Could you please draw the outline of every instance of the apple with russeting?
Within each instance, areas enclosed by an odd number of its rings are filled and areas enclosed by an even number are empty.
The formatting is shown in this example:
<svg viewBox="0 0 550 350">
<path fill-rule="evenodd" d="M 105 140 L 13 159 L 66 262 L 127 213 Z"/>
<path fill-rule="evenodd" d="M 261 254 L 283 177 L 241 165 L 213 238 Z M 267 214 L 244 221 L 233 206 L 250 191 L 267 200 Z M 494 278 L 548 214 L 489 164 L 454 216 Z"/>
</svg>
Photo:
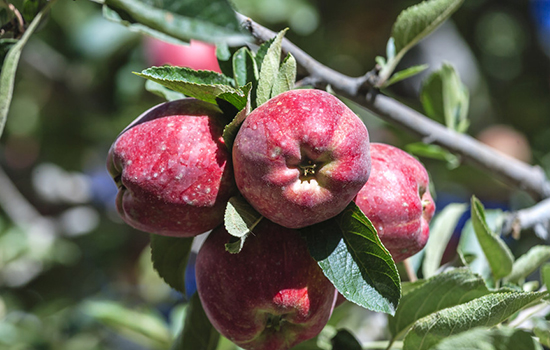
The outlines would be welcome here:
<svg viewBox="0 0 550 350">
<path fill-rule="evenodd" d="M 425 245 L 429 236 L 429 223 L 435 211 L 435 205 L 429 190 L 429 179 L 427 171 L 421 163 L 413 157 L 400 149 L 390 145 L 378 143 L 371 143 L 371 154 L 372 166 L 370 178 L 357 195 L 355 202 L 358 206 L 374 225 L 382 242 L 391 254 L 395 262 L 400 262 L 420 251 Z"/>
<path fill-rule="evenodd" d="M 332 218 L 341 212 L 353 199 L 368 179 L 370 171 L 369 138 L 367 128 L 355 113 L 334 96 L 324 91 L 312 89 L 301 89 L 288 91 L 276 96 L 254 110 L 244 121 L 236 137 L 233 148 L 233 160 L 236 184 L 244 197 L 262 215 L 272 221 L 289 228 L 302 228 Z"/>
<path fill-rule="evenodd" d="M 214 327 L 224 336 L 242 348 L 248 350 L 286 350 L 305 340 L 315 337 L 327 323 L 332 313 L 336 297 L 336 290 L 310 255 L 305 241 L 296 230 L 285 228 L 263 218 L 246 240 L 240 254 L 231 254 L 225 250 L 225 244 L 230 241 L 231 237 L 222 225 L 211 232 L 199 251 L 196 262 L 196 272 L 197 290 L 206 314 Z"/>
<path fill-rule="evenodd" d="M 123 131 L 111 147 L 109 153 L 107 167 L 119 188 L 116 204 L 118 212 L 126 223 L 142 231 L 165 235 L 187 237 L 194 236 L 212 229 L 222 223 L 226 204 L 229 198 L 236 193 L 230 155 L 222 137 L 224 123 L 222 114 L 216 105 L 190 98 L 160 104 L 145 112 Z"/>
</svg>

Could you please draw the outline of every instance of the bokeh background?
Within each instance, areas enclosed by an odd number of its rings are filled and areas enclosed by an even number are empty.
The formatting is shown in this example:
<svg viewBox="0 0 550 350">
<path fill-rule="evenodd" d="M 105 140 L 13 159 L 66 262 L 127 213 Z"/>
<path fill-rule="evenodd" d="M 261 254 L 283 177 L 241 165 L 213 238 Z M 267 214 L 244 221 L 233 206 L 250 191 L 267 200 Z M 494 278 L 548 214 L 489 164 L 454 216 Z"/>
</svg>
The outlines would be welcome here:
<svg viewBox="0 0 550 350">
<path fill-rule="evenodd" d="M 167 349 L 181 324 L 184 311 L 182 295 L 173 291 L 161 281 L 151 267 L 147 234 L 132 229 L 119 219 L 114 206 L 116 188 L 105 168 L 106 153 L 119 132 L 139 114 L 163 100 L 144 89 L 145 80 L 132 74 L 155 64 L 203 64 L 200 68 L 217 69 L 211 60 L 214 48 L 195 43 L 185 51 L 145 38 L 102 18 L 100 5 L 85 0 L 65 1 L 55 3 L 48 19 L 25 47 L 16 78 L 15 92 L 5 131 L 0 143 L 0 349 Z M 471 93 L 469 134 L 520 159 L 550 171 L 550 0 L 478 0 L 467 1 L 452 19 L 407 55 L 401 66 L 428 63 L 432 71 L 448 61 L 454 65 Z M 393 21 L 401 10 L 416 3 L 412 1 L 352 0 L 233 0 L 235 8 L 275 31 L 290 27 L 287 37 L 324 64 L 349 75 L 362 75 L 373 68 L 376 55 L 384 56 Z M 465 165 L 450 169 L 446 162 L 421 158 L 431 174 L 438 210 L 453 202 L 466 202 L 475 193 L 487 207 L 514 210 L 534 203 L 526 193 L 503 185 L 489 175 Z M 401 147 L 418 140 L 354 106 L 368 126 L 372 140 L 386 142 Z M 421 111 L 418 97 L 425 73 L 396 85 L 388 92 Z M 346 319 L 374 339 L 381 335 L 367 324 L 381 321 L 379 316 L 358 310 Z M 526 240 L 511 243 L 515 254 L 523 253 L 536 237 L 526 232 Z M 187 286 L 192 293 L 194 286 L 191 277 Z M 453 257 L 451 246 L 445 260 Z"/>
</svg>

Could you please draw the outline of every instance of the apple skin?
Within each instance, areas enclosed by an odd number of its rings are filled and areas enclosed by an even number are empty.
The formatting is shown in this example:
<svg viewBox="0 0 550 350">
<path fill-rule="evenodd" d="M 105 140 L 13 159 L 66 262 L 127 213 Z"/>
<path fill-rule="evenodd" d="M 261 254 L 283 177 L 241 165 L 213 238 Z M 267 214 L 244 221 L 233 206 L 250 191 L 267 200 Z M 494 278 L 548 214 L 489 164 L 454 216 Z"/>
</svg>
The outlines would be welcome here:
<svg viewBox="0 0 550 350">
<path fill-rule="evenodd" d="M 216 52 L 216 48 L 214 45 L 195 40 L 191 40 L 189 45 L 179 45 L 168 43 L 152 37 L 146 37 L 144 43 L 145 56 L 149 64 L 155 66 L 160 66 L 165 64 L 169 64 L 174 66 L 187 67 L 197 70 L 208 70 L 217 72 L 221 72 L 217 59 Z"/>
<path fill-rule="evenodd" d="M 429 223 L 435 211 L 435 205 L 428 188 L 429 184 L 429 179 L 427 171 L 421 163 L 409 154 L 393 146 L 379 143 L 371 143 L 371 151 L 372 169 L 370 178 L 357 195 L 355 202 L 358 206 L 374 225 L 382 242 L 391 254 L 395 262 L 400 262 L 420 251 L 425 245 L 429 236 Z"/>
<path fill-rule="evenodd" d="M 370 171 L 369 138 L 367 129 L 359 117 L 334 96 L 321 90 L 304 89 L 287 91 L 273 98 L 257 108 L 245 119 L 236 137 L 233 148 L 233 161 L 237 186 L 242 194 L 257 211 L 269 220 L 289 228 L 302 228 L 332 218 L 341 212 L 353 199 L 368 179 Z"/>
<path fill-rule="evenodd" d="M 145 112 L 123 131 L 111 147 L 108 157 L 107 166 L 109 172 L 119 187 L 117 198 L 117 209 L 123 220 L 131 226 L 143 231 L 170 236 L 191 237 L 212 229 L 222 223 L 226 204 L 229 198 L 236 193 L 230 156 L 222 137 L 223 124 L 221 112 L 215 105 L 190 98 L 160 104 Z"/>
<path fill-rule="evenodd" d="M 330 318 L 336 298 L 336 289 L 324 275 L 317 263 L 309 254 L 306 243 L 296 230 L 286 228 L 271 222 L 264 218 L 254 229 L 245 242 L 243 249 L 237 254 L 231 254 L 225 250 L 224 244 L 230 241 L 231 237 L 222 226 L 212 231 L 199 251 L 196 262 L 196 273 L 197 289 L 204 309 L 213 326 L 224 336 L 242 348 L 248 350 L 286 350 L 301 342 L 314 337 L 321 331 Z"/>
</svg>

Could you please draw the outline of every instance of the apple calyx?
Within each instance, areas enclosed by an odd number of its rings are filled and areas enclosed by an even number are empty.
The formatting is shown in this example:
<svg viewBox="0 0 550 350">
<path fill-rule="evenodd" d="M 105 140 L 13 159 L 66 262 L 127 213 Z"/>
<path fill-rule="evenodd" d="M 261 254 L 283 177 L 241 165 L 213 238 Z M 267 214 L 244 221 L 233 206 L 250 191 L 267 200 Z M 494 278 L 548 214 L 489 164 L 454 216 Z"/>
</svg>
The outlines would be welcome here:
<svg viewBox="0 0 550 350">
<path fill-rule="evenodd" d="M 266 324 L 266 329 L 268 329 L 272 328 L 276 331 L 279 332 L 283 326 L 283 322 L 284 323 L 288 321 L 284 318 L 284 315 L 275 315 L 270 313 L 268 316 Z"/>
</svg>

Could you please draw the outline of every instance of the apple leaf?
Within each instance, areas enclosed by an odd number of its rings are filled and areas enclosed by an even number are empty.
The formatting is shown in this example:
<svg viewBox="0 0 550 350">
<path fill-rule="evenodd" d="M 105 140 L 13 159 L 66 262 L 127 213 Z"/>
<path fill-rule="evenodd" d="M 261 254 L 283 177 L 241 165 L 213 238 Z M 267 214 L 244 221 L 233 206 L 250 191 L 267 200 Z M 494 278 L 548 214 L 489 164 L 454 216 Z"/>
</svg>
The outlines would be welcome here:
<svg viewBox="0 0 550 350">
<path fill-rule="evenodd" d="M 251 51 L 246 47 L 242 47 L 233 55 L 232 68 L 234 80 L 238 86 L 244 86 L 249 83 L 256 84 L 258 73 L 256 62 Z"/>
<path fill-rule="evenodd" d="M 222 98 L 233 104 L 240 110 L 246 103 L 247 96 L 246 92 L 241 89 L 233 87 L 233 80 L 219 73 L 211 71 L 198 71 L 185 67 L 163 66 L 161 67 L 152 67 L 144 70 L 140 73 L 134 73 L 137 75 L 160 84 L 174 91 L 182 93 L 187 96 L 193 97 L 211 103 L 216 103 L 216 98 Z"/>
<path fill-rule="evenodd" d="M 419 279 L 413 282 L 408 281 L 404 282 L 401 283 L 402 295 L 403 296 L 404 296 L 425 283 L 426 283 L 426 280 L 424 279 Z"/>
<path fill-rule="evenodd" d="M 459 158 L 447 150 L 437 145 L 431 144 L 427 144 L 419 142 L 409 144 L 404 148 L 410 153 L 418 156 L 444 161 L 447 163 L 447 168 L 450 170 L 457 168 L 460 164 Z"/>
<path fill-rule="evenodd" d="M 233 10 L 227 0 L 190 0 L 186 1 L 170 0 L 149 1 L 135 0 L 104 0 L 103 15 L 109 20 L 123 25 L 132 31 L 149 35 L 174 43 L 183 43 L 188 42 L 192 39 L 213 43 L 226 43 L 232 46 L 242 45 L 250 40 L 250 36 L 242 30 Z"/>
<path fill-rule="evenodd" d="M 352 333 L 345 329 L 340 329 L 337 333 L 331 340 L 332 350 L 362 350 L 361 343 L 357 339 Z"/>
<path fill-rule="evenodd" d="M 42 20 L 46 12 L 54 1 L 51 1 L 48 5 L 43 8 L 35 17 L 25 31 L 23 35 L 17 42 L 11 41 L 4 41 L 5 46 L 2 48 L 5 50 L 9 48 L 4 57 L 0 73 L 0 137 L 3 133 L 11 102 L 13 96 L 15 77 L 19 61 L 23 48 Z"/>
<path fill-rule="evenodd" d="M 537 292 L 533 293 L 517 292 L 503 292 L 488 294 L 470 301 L 469 302 L 435 312 L 417 321 L 405 337 L 404 342 L 403 350 L 423 350 L 432 349 L 444 339 L 453 335 L 458 334 L 479 326 L 488 327 L 494 326 L 504 321 L 517 312 L 532 303 L 540 300 L 549 294 L 546 292 Z"/>
<path fill-rule="evenodd" d="M 423 284 L 408 293 L 403 295 L 395 315 L 389 318 L 388 328 L 392 336 L 392 339 L 396 339 L 414 324 L 418 320 L 437 311 L 468 302 L 474 299 L 490 293 L 481 276 L 477 275 L 467 269 L 463 268 L 443 273 L 426 280 Z"/>
<path fill-rule="evenodd" d="M 543 319 L 538 319 L 534 319 L 535 326 L 533 330 L 534 335 L 539 338 L 540 343 L 547 347 L 550 347 L 550 322 L 547 321 Z"/>
<path fill-rule="evenodd" d="M 242 196 L 234 196 L 229 199 L 226 207 L 224 219 L 224 225 L 226 229 L 230 234 L 238 239 L 238 241 L 234 241 L 226 244 L 226 248 L 231 254 L 239 253 L 243 246 L 245 240 L 255 227 L 263 218 Z"/>
<path fill-rule="evenodd" d="M 542 281 L 548 290 L 550 290 L 550 264 L 546 263 L 548 264 L 544 264 L 541 268 L 541 277 Z"/>
<path fill-rule="evenodd" d="M 472 196 L 471 203 L 471 208 L 472 224 L 480 245 L 488 261 L 495 279 L 499 279 L 508 275 L 512 272 L 514 258 L 509 248 L 501 238 L 491 231 L 486 222 L 484 208 L 480 201 L 474 196 Z"/>
<path fill-rule="evenodd" d="M 281 65 L 276 79 L 272 90 L 271 97 L 276 96 L 283 92 L 288 91 L 294 88 L 296 77 L 297 68 L 296 67 L 297 64 L 295 58 L 289 53 Z"/>
<path fill-rule="evenodd" d="M 545 262 L 550 259 L 550 246 L 537 245 L 531 248 L 528 252 L 524 254 L 515 261 L 512 268 L 512 272 L 505 278 L 505 281 L 513 283 L 516 283 L 525 278 L 532 273 L 538 268 Z"/>
<path fill-rule="evenodd" d="M 426 64 L 422 64 L 424 65 L 419 65 L 413 66 L 398 72 L 394 73 L 389 80 L 388 80 L 380 87 L 382 88 L 386 88 L 396 83 L 420 73 L 427 69 L 429 66 Z"/>
<path fill-rule="evenodd" d="M 220 337 L 220 335 L 214 327 L 213 327 L 203 309 L 198 293 L 195 293 L 191 299 L 185 313 L 185 317 L 183 329 L 173 344 L 170 350 L 216 350 Z"/>
<path fill-rule="evenodd" d="M 394 314 L 400 298 L 401 291 L 399 274 L 391 256 L 381 242 L 372 223 L 352 201 L 345 210 L 333 219 L 301 229 L 307 241 L 309 250 L 313 258 L 317 260 L 324 273 L 344 297 L 353 302 L 372 311 Z"/>
<path fill-rule="evenodd" d="M 435 217 L 430 226 L 430 236 L 428 241 L 424 250 L 424 258 L 422 268 L 424 278 L 428 278 L 433 276 L 441 264 L 441 259 L 450 239 L 459 220 L 462 215 L 467 209 L 467 204 L 457 203 L 453 203 L 448 205 Z"/>
<path fill-rule="evenodd" d="M 519 349 L 526 350 L 542 350 L 542 347 L 534 340 L 530 334 L 523 330 L 506 327 L 502 327 L 491 329 L 483 327 L 477 327 L 465 332 L 445 338 L 436 346 L 431 349 L 436 350 L 464 350 L 481 349 L 504 350 L 515 350 Z"/>
<path fill-rule="evenodd" d="M 275 40 L 277 38 L 275 37 L 272 38 L 262 43 L 256 52 L 254 56 L 256 63 L 258 71 L 259 72 L 261 71 L 262 65 L 265 57 L 269 49 Z"/>
<path fill-rule="evenodd" d="M 256 106 L 259 106 L 269 100 L 271 97 L 273 87 L 279 72 L 281 53 L 282 41 L 287 30 L 286 29 L 279 32 L 269 46 L 262 60 L 261 66 L 259 66 L 259 76 L 256 94 Z"/>
<path fill-rule="evenodd" d="M 167 88 L 164 86 L 151 80 L 147 80 L 145 84 L 145 89 L 148 91 L 165 99 L 168 101 L 172 101 L 180 99 L 185 98 L 185 95 L 179 92 L 176 92 Z"/>
<path fill-rule="evenodd" d="M 435 71 L 424 81 L 421 92 L 420 98 L 427 115 L 431 118 L 444 123 L 449 128 L 461 133 L 465 132 L 469 126 L 469 122 L 467 118 L 469 103 L 469 92 L 466 86 L 462 83 L 458 74 L 452 65 L 444 63 L 440 70 Z"/>
<path fill-rule="evenodd" d="M 231 153 L 234 141 L 237 134 L 239 130 L 241 125 L 244 121 L 250 112 L 251 108 L 251 93 L 248 93 L 247 102 L 245 106 L 235 117 L 230 123 L 226 125 L 223 131 L 222 135 L 226 146 Z"/>
<path fill-rule="evenodd" d="M 193 238 L 171 237 L 151 234 L 151 255 L 154 269 L 158 272 L 159 276 L 172 288 L 184 294 L 185 296 L 185 273 L 191 249 Z"/>
</svg>

